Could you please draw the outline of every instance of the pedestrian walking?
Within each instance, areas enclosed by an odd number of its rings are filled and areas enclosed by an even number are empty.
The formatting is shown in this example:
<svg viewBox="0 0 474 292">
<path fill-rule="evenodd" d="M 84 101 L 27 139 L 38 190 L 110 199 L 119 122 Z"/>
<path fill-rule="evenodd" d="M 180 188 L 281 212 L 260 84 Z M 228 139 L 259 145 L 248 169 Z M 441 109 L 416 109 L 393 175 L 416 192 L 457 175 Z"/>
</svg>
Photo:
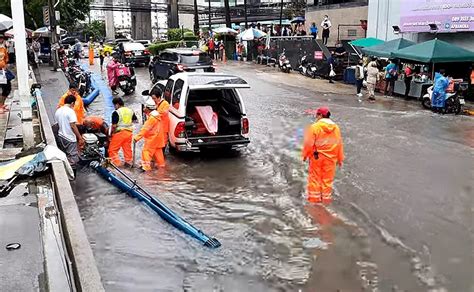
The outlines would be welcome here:
<svg viewBox="0 0 474 292">
<path fill-rule="evenodd" d="M 143 147 L 141 161 L 141 167 L 142 171 L 148 171 L 152 170 L 152 162 L 154 161 L 158 167 L 165 167 L 165 161 L 163 153 L 163 148 L 159 147 L 161 142 L 161 136 L 163 129 L 161 125 L 160 115 L 157 109 L 155 101 L 150 97 L 146 101 L 144 110 L 147 118 L 139 133 L 133 137 L 133 144 L 139 141 L 143 138 L 145 142 Z"/>
<path fill-rule="evenodd" d="M 316 39 L 317 37 L 318 29 L 315 22 L 314 21 L 311 25 L 310 30 L 310 32 L 313 37 L 313 39 Z"/>
<path fill-rule="evenodd" d="M 0 114 L 2 114 L 9 110 L 5 105 L 5 101 L 11 92 L 11 81 L 14 77 L 13 73 L 7 69 L 9 58 L 8 49 L 3 34 L 0 34 L 0 78 L 0 86 L 2 89 L 2 94 L 0 97 Z"/>
<path fill-rule="evenodd" d="M 39 62 L 39 58 L 41 47 L 41 45 L 37 38 L 34 38 L 32 42 L 32 47 L 34 55 L 34 60 L 36 65 L 38 65 L 40 61 Z"/>
<path fill-rule="evenodd" d="M 389 97 L 388 96 L 392 97 L 393 95 L 394 87 L 396 79 L 397 81 L 398 72 L 398 68 L 394 61 L 395 60 L 390 60 L 390 63 L 386 66 L 385 71 L 385 80 L 386 80 L 384 92 L 385 97 Z"/>
<path fill-rule="evenodd" d="M 106 52 L 105 54 L 105 49 L 102 41 L 101 43 L 100 41 L 99 46 L 99 53 L 100 67 L 101 71 L 103 71 L 103 67 L 105 56 Z"/>
<path fill-rule="evenodd" d="M 410 91 L 412 78 L 413 78 L 414 72 L 411 66 L 412 65 L 407 64 L 404 70 L 404 78 L 405 90 L 405 94 L 404 95 L 407 99 Z"/>
<path fill-rule="evenodd" d="M 330 119 L 331 114 L 328 107 L 319 107 L 316 112 L 316 122 L 309 127 L 306 131 L 303 146 L 302 157 L 303 161 L 309 161 L 309 170 L 307 182 L 307 198 L 309 202 L 318 203 L 322 202 L 326 204 L 331 202 L 333 183 L 336 171 L 336 164 L 341 168 L 344 160 L 343 143 L 339 127 Z"/>
<path fill-rule="evenodd" d="M 8 60 L 9 58 L 8 64 L 15 64 L 16 62 L 15 45 L 15 43 L 13 39 L 12 39 L 7 43 L 8 55 L 9 55 Z"/>
<path fill-rule="evenodd" d="M 132 150 L 132 141 L 134 128 L 133 123 L 138 121 L 138 120 L 133 110 L 124 106 L 124 102 L 121 98 L 117 97 L 112 100 L 115 110 L 112 114 L 110 132 L 110 136 L 111 136 L 108 153 L 112 163 L 118 166 L 122 164 L 118 151 L 122 150 L 125 163 L 125 165 L 131 167 L 133 159 Z"/>
<path fill-rule="evenodd" d="M 79 93 L 77 84 L 75 83 L 70 83 L 68 91 L 61 97 L 58 103 L 57 108 L 58 108 L 62 107 L 65 103 L 65 101 L 66 97 L 71 95 L 75 97 L 75 102 L 73 108 L 75 112 L 77 120 L 77 125 L 82 125 L 84 120 L 85 114 L 85 109 L 84 104 L 82 98 Z"/>
<path fill-rule="evenodd" d="M 74 95 L 69 95 L 65 97 L 64 105 L 57 109 L 55 113 L 55 119 L 58 125 L 58 146 L 67 156 L 69 162 L 73 170 L 75 170 L 79 161 L 79 149 L 84 146 L 84 140 L 80 134 L 77 125 L 77 118 L 75 113 L 73 109 L 76 98 Z"/>
<path fill-rule="evenodd" d="M 355 70 L 356 86 L 356 90 L 359 103 L 360 102 L 362 102 L 362 95 L 361 90 L 363 86 L 363 82 L 365 78 L 365 74 L 363 65 L 363 60 L 361 59 L 359 59 L 358 63 L 356 66 Z"/>
<path fill-rule="evenodd" d="M 219 57 L 220 61 L 223 61 L 224 55 L 225 46 L 223 40 L 221 40 L 219 44 Z"/>
<path fill-rule="evenodd" d="M 82 51 L 82 47 L 81 44 L 77 38 L 75 41 L 75 43 L 73 48 L 74 58 L 76 61 L 80 61 Z"/>
<path fill-rule="evenodd" d="M 333 80 L 333 79 L 336 75 L 335 70 L 334 72 L 335 63 L 334 56 L 334 52 L 331 52 L 331 56 L 327 59 L 328 66 L 329 68 L 328 73 L 328 77 L 329 83 L 334 83 Z"/>
<path fill-rule="evenodd" d="M 120 64 L 119 60 L 119 56 L 117 52 L 112 55 L 112 59 L 108 62 L 107 67 L 107 71 L 108 83 L 114 95 L 119 94 L 116 90 L 118 85 L 118 78 L 116 75 L 116 70 Z"/>
<path fill-rule="evenodd" d="M 367 80 L 368 98 L 371 102 L 375 101 L 375 90 L 376 84 L 379 78 L 379 72 L 376 61 L 370 61 L 367 67 Z"/>
<path fill-rule="evenodd" d="M 330 34 L 330 29 L 332 25 L 328 15 L 325 15 L 323 20 L 321 24 L 322 30 L 323 28 L 322 34 L 322 38 L 324 45 L 328 45 L 327 44 Z"/>
<path fill-rule="evenodd" d="M 215 59 L 215 43 L 213 39 L 211 37 L 208 42 L 209 56 L 210 54 L 211 59 Z"/>
</svg>

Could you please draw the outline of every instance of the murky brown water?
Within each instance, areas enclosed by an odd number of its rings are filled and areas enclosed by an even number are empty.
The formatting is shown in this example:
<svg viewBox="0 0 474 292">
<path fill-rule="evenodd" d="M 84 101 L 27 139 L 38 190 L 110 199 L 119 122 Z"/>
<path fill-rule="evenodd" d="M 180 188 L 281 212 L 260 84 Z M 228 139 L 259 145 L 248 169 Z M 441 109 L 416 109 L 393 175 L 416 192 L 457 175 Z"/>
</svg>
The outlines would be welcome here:
<svg viewBox="0 0 474 292">
<path fill-rule="evenodd" d="M 304 88 L 305 81 L 297 87 L 277 83 L 265 73 L 238 67 L 225 68 L 247 79 L 253 88 L 243 92 L 251 127 L 251 145 L 241 152 L 180 155 L 167 155 L 167 168 L 143 175 L 135 171 L 129 173 L 167 205 L 206 233 L 216 237 L 223 245 L 217 250 L 210 250 L 172 227 L 142 204 L 122 193 L 93 173 L 86 171 L 79 176 L 74 186 L 81 212 L 105 286 L 110 291 L 299 291 L 393 291 L 441 291 L 445 288 L 454 291 L 472 291 L 472 177 L 473 156 L 471 139 L 474 123 L 469 117 L 437 116 L 421 110 L 418 104 L 395 101 L 385 101 L 372 105 L 359 105 L 354 97 L 331 94 L 319 94 Z M 304 110 L 317 107 L 321 103 L 329 104 L 344 134 L 347 158 L 345 167 L 337 176 L 335 201 L 329 209 L 305 204 L 302 194 L 304 190 L 305 168 L 299 157 L 302 129 L 311 119 L 303 114 Z M 148 86 L 146 71 L 139 69 L 139 93 Z M 103 113 L 103 104 L 98 99 L 90 108 L 91 112 Z M 127 99 L 137 111 L 140 97 L 135 95 Z M 292 83 L 295 76 L 285 76 L 285 83 Z"/>
</svg>

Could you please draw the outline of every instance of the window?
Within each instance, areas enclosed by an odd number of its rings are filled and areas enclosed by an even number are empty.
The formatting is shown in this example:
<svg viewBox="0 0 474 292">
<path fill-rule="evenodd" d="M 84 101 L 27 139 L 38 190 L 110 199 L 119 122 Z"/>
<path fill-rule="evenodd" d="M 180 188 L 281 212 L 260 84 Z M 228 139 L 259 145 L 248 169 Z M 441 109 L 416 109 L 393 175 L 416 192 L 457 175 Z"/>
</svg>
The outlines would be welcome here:
<svg viewBox="0 0 474 292">
<path fill-rule="evenodd" d="M 175 84 L 172 99 L 172 106 L 177 109 L 179 109 L 180 98 L 181 96 L 184 83 L 184 81 L 180 79 L 178 79 Z"/>
<path fill-rule="evenodd" d="M 212 63 L 212 61 L 210 57 L 207 53 L 197 53 L 199 54 L 187 55 L 181 55 L 181 63 L 189 64 L 202 63 Z"/>
<path fill-rule="evenodd" d="M 167 83 L 164 92 L 164 99 L 169 103 L 171 103 L 171 95 L 174 83 L 174 81 L 170 79 Z"/>
<path fill-rule="evenodd" d="M 172 53 L 166 52 L 165 52 L 160 55 L 160 59 L 163 61 L 174 62 L 172 61 L 177 61 L 178 59 L 176 55 Z"/>
<path fill-rule="evenodd" d="M 347 34 L 348 32 L 348 37 L 356 37 L 357 35 L 357 30 L 355 29 L 348 29 Z"/>
</svg>

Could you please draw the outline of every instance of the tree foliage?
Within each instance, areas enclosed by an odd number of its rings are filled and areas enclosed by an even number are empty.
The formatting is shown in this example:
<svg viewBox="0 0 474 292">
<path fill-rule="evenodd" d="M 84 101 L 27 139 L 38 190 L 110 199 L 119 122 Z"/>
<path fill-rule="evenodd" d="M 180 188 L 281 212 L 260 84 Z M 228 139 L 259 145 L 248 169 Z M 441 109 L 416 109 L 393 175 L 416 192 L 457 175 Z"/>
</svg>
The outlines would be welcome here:
<svg viewBox="0 0 474 292">
<path fill-rule="evenodd" d="M 61 0 L 58 5 L 61 16 L 60 22 L 60 26 L 68 30 L 76 25 L 78 21 L 84 20 L 89 13 L 92 0 Z M 27 28 L 34 29 L 44 26 L 43 21 L 43 7 L 48 5 L 48 0 L 24 0 L 25 24 Z M 11 0 L 0 0 L 0 11 L 5 14 L 11 17 L 11 8 L 10 4 Z"/>
<path fill-rule="evenodd" d="M 187 34 L 185 33 L 190 32 L 192 33 L 192 30 L 188 29 L 174 28 L 172 29 L 168 29 L 168 34 L 167 32 L 168 37 L 168 41 L 179 41 L 183 39 L 183 34 Z"/>
<path fill-rule="evenodd" d="M 90 23 L 91 24 L 86 24 L 84 27 L 84 33 L 86 34 L 87 38 L 92 36 L 95 40 L 97 40 L 105 38 L 106 29 L 105 26 L 105 22 L 96 20 L 95 20 Z"/>
</svg>

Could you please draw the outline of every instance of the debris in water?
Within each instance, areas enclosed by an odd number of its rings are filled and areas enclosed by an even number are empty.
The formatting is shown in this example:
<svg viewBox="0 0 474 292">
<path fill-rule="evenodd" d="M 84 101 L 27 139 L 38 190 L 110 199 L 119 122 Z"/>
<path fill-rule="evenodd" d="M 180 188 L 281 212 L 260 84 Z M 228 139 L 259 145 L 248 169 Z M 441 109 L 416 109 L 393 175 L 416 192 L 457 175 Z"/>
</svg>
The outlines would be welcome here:
<svg viewBox="0 0 474 292">
<path fill-rule="evenodd" d="M 6 247 L 7 250 L 15 250 L 20 248 L 21 246 L 21 244 L 19 243 L 9 243 L 11 244 L 7 244 Z"/>
</svg>

